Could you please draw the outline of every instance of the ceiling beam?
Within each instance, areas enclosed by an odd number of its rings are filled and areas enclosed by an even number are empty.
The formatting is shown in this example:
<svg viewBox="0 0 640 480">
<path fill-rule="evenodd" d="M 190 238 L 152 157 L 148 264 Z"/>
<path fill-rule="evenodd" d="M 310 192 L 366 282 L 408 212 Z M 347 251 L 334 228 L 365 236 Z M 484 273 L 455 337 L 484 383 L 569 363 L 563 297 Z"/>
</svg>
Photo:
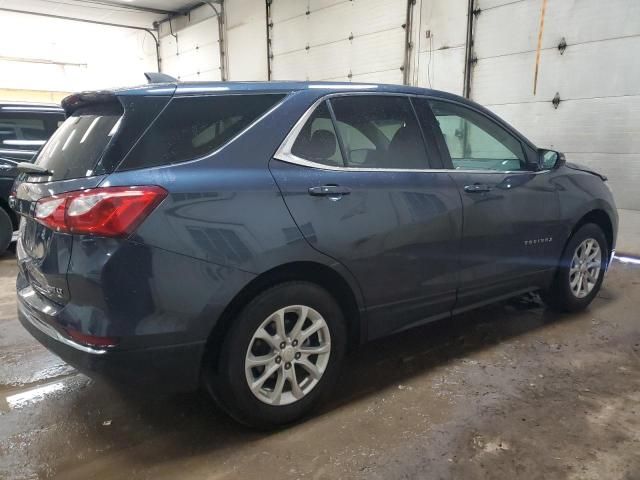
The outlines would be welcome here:
<svg viewBox="0 0 640 480">
<path fill-rule="evenodd" d="M 67 0 L 79 6 L 99 5 L 107 7 L 115 7 L 119 9 L 136 11 L 161 15 L 169 15 L 178 13 L 178 10 L 167 10 L 124 3 L 108 0 Z"/>
</svg>

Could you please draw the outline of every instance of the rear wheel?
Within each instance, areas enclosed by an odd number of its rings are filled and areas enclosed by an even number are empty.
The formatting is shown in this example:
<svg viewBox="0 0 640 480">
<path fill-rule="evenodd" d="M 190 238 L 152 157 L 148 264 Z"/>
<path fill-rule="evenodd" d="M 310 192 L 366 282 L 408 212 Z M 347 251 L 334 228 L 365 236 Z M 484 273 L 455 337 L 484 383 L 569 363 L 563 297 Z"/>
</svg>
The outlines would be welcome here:
<svg viewBox="0 0 640 480">
<path fill-rule="evenodd" d="M 252 300 L 235 319 L 223 343 L 217 367 L 212 367 L 205 379 L 208 389 L 227 412 L 242 423 L 262 428 L 266 428 L 293 422 L 310 411 L 328 393 L 335 382 L 344 353 L 346 336 L 343 315 L 338 304 L 328 292 L 315 284 L 304 282 L 287 282 L 269 289 Z"/>
<path fill-rule="evenodd" d="M 595 224 L 585 224 L 576 231 L 570 239 L 565 249 L 553 283 L 545 295 L 545 299 L 549 306 L 557 310 L 570 312 L 582 310 L 588 306 L 598 293 L 602 283 L 608 260 L 608 246 L 602 229 Z"/>
<path fill-rule="evenodd" d="M 13 232 L 13 225 L 10 217 L 8 213 L 0 206 L 0 255 L 4 254 L 7 249 L 10 245 Z"/>
</svg>

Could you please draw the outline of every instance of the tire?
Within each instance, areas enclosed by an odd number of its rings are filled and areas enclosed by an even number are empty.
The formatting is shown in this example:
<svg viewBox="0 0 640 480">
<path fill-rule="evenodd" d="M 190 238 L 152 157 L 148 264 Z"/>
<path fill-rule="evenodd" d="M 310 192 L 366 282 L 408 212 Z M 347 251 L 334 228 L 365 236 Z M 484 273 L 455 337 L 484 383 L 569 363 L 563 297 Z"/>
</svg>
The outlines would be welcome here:
<svg viewBox="0 0 640 480">
<path fill-rule="evenodd" d="M 572 235 L 566 246 L 552 284 L 543 297 L 548 306 L 554 310 L 564 312 L 576 312 L 587 308 L 600 290 L 608 262 L 609 248 L 602 229 L 596 224 L 590 223 L 582 226 Z M 586 254 L 587 260 L 582 268 L 577 260 L 581 254 Z M 594 245 L 599 249 L 599 260 L 597 257 L 588 262 L 588 258 L 595 252 Z M 581 283 L 579 279 L 581 274 L 587 283 Z M 590 282 L 589 279 L 596 279 Z"/>
<path fill-rule="evenodd" d="M 328 395 L 337 379 L 346 344 L 346 331 L 343 313 L 334 298 L 324 289 L 313 283 L 298 281 L 292 281 L 277 285 L 261 293 L 248 303 L 234 320 L 223 341 L 216 365 L 211 365 L 205 370 L 204 381 L 208 390 L 221 407 L 236 420 L 251 427 L 268 429 L 294 422 L 307 414 Z M 282 318 L 287 340 L 278 343 L 281 338 L 276 329 L 276 319 L 280 318 L 279 312 L 284 314 Z M 251 389 L 249 383 L 260 384 L 267 370 L 275 372 L 260 386 Z M 313 329 L 320 328 L 305 341 L 303 337 Z M 260 365 L 247 367 L 249 361 L 260 361 Z M 301 335 L 295 336 L 295 330 L 300 321 Z M 293 391 L 293 377 L 300 388 Z M 312 351 L 323 352 L 314 356 L 305 352 Z M 273 359 L 268 363 L 264 362 L 267 357 Z M 315 369 L 316 376 L 309 373 Z M 314 368 L 307 367 L 310 362 Z"/>
<path fill-rule="evenodd" d="M 8 213 L 0 206 L 0 255 L 3 255 L 6 251 L 10 244 L 13 232 L 13 225 L 10 217 Z"/>
</svg>

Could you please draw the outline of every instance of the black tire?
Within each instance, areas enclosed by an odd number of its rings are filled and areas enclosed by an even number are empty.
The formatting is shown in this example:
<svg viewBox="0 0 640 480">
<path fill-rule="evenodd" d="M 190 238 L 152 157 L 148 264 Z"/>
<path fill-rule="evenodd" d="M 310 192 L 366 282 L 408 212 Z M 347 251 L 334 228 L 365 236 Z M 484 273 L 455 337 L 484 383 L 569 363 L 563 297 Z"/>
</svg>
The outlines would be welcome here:
<svg viewBox="0 0 640 480">
<path fill-rule="evenodd" d="M 551 309 L 562 312 L 576 312 L 587 308 L 598 293 L 601 287 L 608 262 L 609 248 L 604 233 L 598 225 L 590 223 L 582 226 L 571 236 L 565 248 L 553 282 L 548 290 L 543 294 L 543 298 Z M 570 268 L 574 254 L 579 246 L 587 239 L 596 240 L 601 252 L 600 270 L 596 282 L 588 295 L 580 298 L 573 293 L 570 283 Z"/>
<path fill-rule="evenodd" d="M 294 422 L 307 414 L 328 395 L 337 379 L 346 344 L 346 328 L 343 314 L 337 302 L 326 290 L 313 283 L 298 281 L 289 281 L 275 286 L 261 293 L 248 303 L 234 320 L 225 337 L 218 356 L 217 365 L 205 365 L 204 383 L 210 393 L 221 407 L 232 417 L 243 424 L 257 428 L 268 429 Z M 329 359 L 324 372 L 315 386 L 304 396 L 293 403 L 285 405 L 271 405 L 263 402 L 250 389 L 245 372 L 245 356 L 255 333 L 265 320 L 275 312 L 290 305 L 303 305 L 312 308 L 322 316 L 328 328 L 330 336 L 330 348 Z"/>
<path fill-rule="evenodd" d="M 0 206 L 0 255 L 3 255 L 6 251 L 10 244 L 13 232 L 13 225 L 10 217 L 8 213 Z"/>
</svg>

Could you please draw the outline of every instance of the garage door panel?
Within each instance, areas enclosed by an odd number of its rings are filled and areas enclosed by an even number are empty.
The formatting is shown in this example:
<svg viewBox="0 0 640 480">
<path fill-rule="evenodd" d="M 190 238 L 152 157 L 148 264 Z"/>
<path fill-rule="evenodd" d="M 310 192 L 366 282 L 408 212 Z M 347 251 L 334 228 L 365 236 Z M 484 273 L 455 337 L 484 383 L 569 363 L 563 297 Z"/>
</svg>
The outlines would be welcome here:
<svg viewBox="0 0 640 480">
<path fill-rule="evenodd" d="M 393 69 L 391 70 L 374 72 L 356 75 L 353 75 L 351 79 L 352 82 L 374 83 L 393 84 L 402 84 L 403 80 L 403 72 L 398 69 Z"/>
<path fill-rule="evenodd" d="M 272 31 L 272 75 L 274 79 L 348 79 L 355 75 L 373 74 L 398 69 L 403 65 L 405 49 L 405 31 L 402 27 L 406 16 L 406 0 L 357 0 L 349 1 L 315 0 L 305 4 L 305 9 L 288 1 L 274 0 L 272 11 L 280 9 L 274 20 Z M 305 15 L 307 5 L 310 13 Z"/>
<path fill-rule="evenodd" d="M 533 96 L 533 86 L 535 59 L 535 52 L 511 56 L 491 58 L 479 61 L 473 70 L 473 99 L 483 104 L 503 103 L 552 99 L 557 91 L 562 98 L 580 98 L 601 97 L 640 94 L 640 62 L 629 61 L 629 51 L 640 51 L 640 37 L 627 39 L 622 39 L 578 45 L 561 55 L 556 51 L 542 51 L 540 63 L 537 94 Z M 594 73 L 594 65 L 598 69 Z"/>
<path fill-rule="evenodd" d="M 308 42 L 311 46 L 323 44 L 340 40 L 347 40 L 351 33 L 352 17 L 353 9 L 352 2 L 338 4 L 318 11 L 314 11 L 308 18 L 308 22 L 306 32 Z"/>
<path fill-rule="evenodd" d="M 510 4 L 495 9 L 483 12 L 477 17 L 474 38 L 474 52 L 478 59 L 520 52 L 535 50 L 537 43 L 537 28 L 539 23 L 540 11 L 539 1 L 528 1 Z"/>
<path fill-rule="evenodd" d="M 406 0 L 353 0 L 352 26 L 354 35 L 359 35 L 397 28 L 401 28 L 406 21 Z"/>
<path fill-rule="evenodd" d="M 309 0 L 309 7 L 311 12 L 316 12 L 319 10 L 327 8 L 335 5 L 342 4 L 348 4 L 352 3 L 352 0 Z"/>
<path fill-rule="evenodd" d="M 466 41 L 466 20 L 468 4 L 468 0 L 450 0 L 446 1 L 424 1 L 422 4 L 422 20 L 418 44 L 421 52 L 431 50 L 437 51 L 444 47 L 449 48 L 460 46 L 464 46 Z M 431 38 L 426 38 L 426 30 L 431 31 Z"/>
<path fill-rule="evenodd" d="M 219 38 L 217 21 L 215 18 L 203 21 L 180 30 L 178 33 L 178 40 L 179 48 L 187 50 L 200 46 L 208 44 L 217 43 Z"/>
<path fill-rule="evenodd" d="M 307 77 L 310 79 L 323 79 L 348 75 L 351 55 L 350 48 L 350 42 L 347 40 L 344 41 L 312 48 L 308 51 L 307 66 Z"/>
<path fill-rule="evenodd" d="M 431 53 L 427 52 L 421 52 L 418 61 L 418 75 L 417 84 L 423 87 L 447 91 L 456 94 L 461 95 L 463 91 L 464 70 L 465 62 L 465 47 L 459 47 L 435 51 Z"/>
<path fill-rule="evenodd" d="M 166 37 L 162 37 L 160 41 L 160 45 L 159 49 L 161 58 L 165 58 L 175 56 L 177 52 L 177 42 L 173 36 L 168 36 Z"/>
<path fill-rule="evenodd" d="M 548 102 L 526 103 L 489 106 L 489 108 L 514 126 L 539 146 L 554 148 L 565 152 L 584 153 L 635 154 L 640 152 L 640 135 L 637 135 L 637 125 L 640 125 L 640 95 L 630 97 L 600 98 L 561 102 L 557 110 Z"/>
<path fill-rule="evenodd" d="M 305 16 L 300 16 L 278 23 L 272 30 L 272 51 L 274 55 L 277 55 L 297 50 L 303 50 L 308 44 L 308 36 L 306 33 L 309 26 L 309 19 Z"/>
<path fill-rule="evenodd" d="M 640 183 L 640 154 L 615 155 L 599 153 L 578 153 L 566 152 L 568 161 L 579 163 L 591 168 L 598 172 L 607 176 L 609 183 L 613 189 L 616 202 L 618 208 L 640 210 L 640 198 L 637 187 Z"/>
<path fill-rule="evenodd" d="M 623 37 L 640 34 L 640 2 L 627 0 L 565 0 L 549 2 L 546 10 L 542 48 L 556 48 L 564 36 L 569 45 L 568 49 L 577 44 L 598 40 Z M 541 10 L 541 2 L 526 0 L 481 12 L 476 21 L 476 32 L 474 40 L 474 50 L 477 57 L 481 59 L 492 56 L 513 54 L 517 52 L 534 51 L 537 47 L 537 39 Z"/>
<path fill-rule="evenodd" d="M 307 71 L 308 55 L 307 51 L 303 50 L 278 56 L 272 64 L 272 78 L 280 80 L 308 80 Z"/>
<path fill-rule="evenodd" d="M 308 0 L 273 0 L 270 11 L 271 13 L 271 18 L 274 23 L 283 21 L 298 16 L 304 16 L 308 8 Z"/>
<path fill-rule="evenodd" d="M 404 29 L 400 28 L 394 30 L 355 38 L 352 43 L 351 49 L 352 71 L 353 74 L 361 74 L 369 72 L 388 70 L 395 68 L 399 69 L 403 65 L 404 49 Z"/>
</svg>

